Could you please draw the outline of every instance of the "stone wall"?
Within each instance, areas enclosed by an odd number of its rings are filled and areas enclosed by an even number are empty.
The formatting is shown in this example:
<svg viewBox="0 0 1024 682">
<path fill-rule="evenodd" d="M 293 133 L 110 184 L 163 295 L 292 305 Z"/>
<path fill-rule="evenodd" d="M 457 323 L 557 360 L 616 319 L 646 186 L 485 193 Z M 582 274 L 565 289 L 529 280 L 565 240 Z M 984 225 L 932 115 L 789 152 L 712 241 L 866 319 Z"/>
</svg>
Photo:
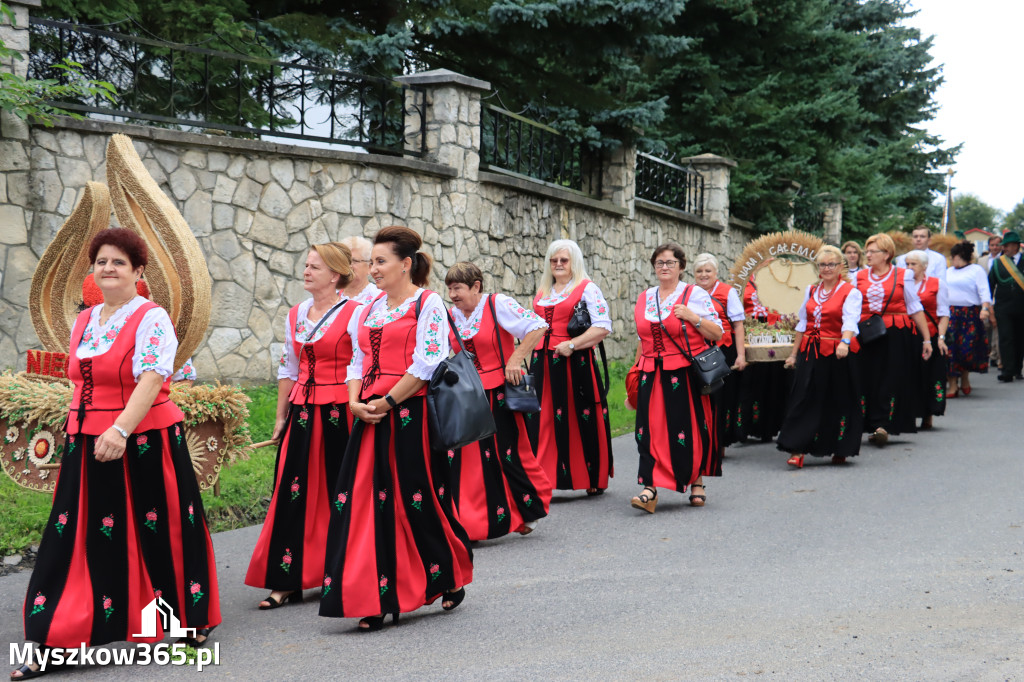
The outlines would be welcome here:
<svg viewBox="0 0 1024 682">
<path fill-rule="evenodd" d="M 39 346 L 27 310 L 28 291 L 35 264 L 90 180 L 105 181 L 104 151 L 109 135 L 117 131 L 131 136 L 146 168 L 183 214 L 206 254 L 213 282 L 213 309 L 208 337 L 195 356 L 197 369 L 203 379 L 262 381 L 273 379 L 288 308 L 305 298 L 300 273 L 309 245 L 356 234 L 371 237 L 382 225 L 399 224 L 418 230 L 435 259 L 433 286 L 442 290 L 444 272 L 457 260 L 474 260 L 487 275 L 486 289 L 507 292 L 525 303 L 532 299 L 548 242 L 565 236 L 581 243 L 591 277 L 608 296 L 616 329 L 608 344 L 611 357 L 631 357 L 633 349 L 632 307 L 639 292 L 654 280 L 648 261 L 654 245 L 677 240 L 691 257 L 704 250 L 717 254 L 727 270 L 751 234 L 728 221 L 728 177 L 733 162 L 706 154 L 693 162 L 708 180 L 708 220 L 633 198 L 631 163 L 619 163 L 623 176 L 605 179 L 615 194 L 599 200 L 539 182 L 479 169 L 480 94 L 488 85 L 451 73 L 430 73 L 409 78 L 427 87 L 426 158 L 414 159 L 318 149 L 96 121 L 62 120 L 55 128 L 32 127 L 23 132 L 5 118 L 0 141 L 0 365 L 23 369 L 25 350 Z M 631 162 L 632 150 L 620 152 Z"/>
</svg>

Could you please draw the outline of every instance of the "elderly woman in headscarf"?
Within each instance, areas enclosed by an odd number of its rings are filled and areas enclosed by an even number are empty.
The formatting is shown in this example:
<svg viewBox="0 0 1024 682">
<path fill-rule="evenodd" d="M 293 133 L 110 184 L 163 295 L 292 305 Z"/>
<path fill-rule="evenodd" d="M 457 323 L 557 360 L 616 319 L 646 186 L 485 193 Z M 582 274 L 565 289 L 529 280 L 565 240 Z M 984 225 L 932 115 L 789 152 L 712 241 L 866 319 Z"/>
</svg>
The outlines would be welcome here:
<svg viewBox="0 0 1024 682">
<path fill-rule="evenodd" d="M 723 329 L 723 334 L 717 343 L 722 349 L 728 363 L 737 372 L 743 371 L 747 365 L 745 357 L 744 310 L 736 289 L 718 280 L 718 262 L 716 257 L 708 252 L 696 256 L 694 263 L 695 283 L 709 294 Z M 723 387 L 712 396 L 715 406 L 719 455 L 736 440 L 735 420 L 739 409 L 739 391 L 740 375 L 734 372 L 725 378 Z"/>
</svg>

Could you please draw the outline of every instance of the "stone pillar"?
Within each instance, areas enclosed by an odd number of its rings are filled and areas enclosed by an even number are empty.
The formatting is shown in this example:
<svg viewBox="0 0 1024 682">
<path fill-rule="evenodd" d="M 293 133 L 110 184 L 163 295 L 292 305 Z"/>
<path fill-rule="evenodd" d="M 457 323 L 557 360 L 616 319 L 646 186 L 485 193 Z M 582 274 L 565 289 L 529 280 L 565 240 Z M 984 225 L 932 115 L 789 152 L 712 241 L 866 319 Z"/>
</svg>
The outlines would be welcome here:
<svg viewBox="0 0 1024 682">
<path fill-rule="evenodd" d="M 23 120 L 8 112 L 0 112 L 0 369 L 18 367 L 19 352 L 31 347 L 36 340 L 25 304 L 37 257 L 29 246 L 29 228 L 33 220 L 29 146 L 29 127 Z M 41 0 L 6 0 L 14 15 L 13 25 L 8 18 L 0 18 L 0 38 L 6 47 L 21 54 L 22 60 L 11 57 L 0 61 L 0 70 L 23 78 L 27 76 L 29 52 L 29 18 L 31 8 L 40 8 Z"/>
<path fill-rule="evenodd" d="M 679 165 L 690 165 L 703 176 L 705 182 L 703 206 L 704 212 L 703 219 L 728 229 L 730 213 L 730 208 L 728 188 L 730 183 L 731 169 L 737 166 L 736 161 L 709 153 L 681 159 Z"/>
<path fill-rule="evenodd" d="M 831 201 L 824 204 L 823 219 L 823 239 L 827 243 L 838 247 L 841 243 L 842 237 L 843 206 L 841 201 Z"/>
<path fill-rule="evenodd" d="M 622 145 L 604 153 L 601 181 L 601 191 L 600 198 L 610 202 L 617 206 L 628 210 L 630 218 L 634 217 L 636 165 L 637 151 L 634 145 Z"/>
<path fill-rule="evenodd" d="M 415 92 L 406 94 L 407 111 L 413 115 L 407 116 L 406 133 L 406 149 L 419 149 L 418 135 L 420 124 L 418 109 L 408 109 L 409 104 L 417 104 L 425 109 L 424 119 L 426 147 L 424 160 L 447 165 L 456 169 L 459 178 L 474 182 L 478 180 L 481 138 L 481 93 L 490 91 L 490 83 L 444 69 L 439 69 L 397 78 L 399 82 L 426 88 L 425 104 Z"/>
</svg>

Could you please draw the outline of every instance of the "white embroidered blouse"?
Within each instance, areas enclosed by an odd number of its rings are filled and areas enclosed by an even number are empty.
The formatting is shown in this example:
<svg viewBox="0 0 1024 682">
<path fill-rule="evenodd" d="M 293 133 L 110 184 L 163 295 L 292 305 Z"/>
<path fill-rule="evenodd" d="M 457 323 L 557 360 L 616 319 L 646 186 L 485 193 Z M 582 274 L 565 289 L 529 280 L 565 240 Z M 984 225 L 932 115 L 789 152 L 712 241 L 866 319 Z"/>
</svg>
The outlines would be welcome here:
<svg viewBox="0 0 1024 682">
<path fill-rule="evenodd" d="M 428 382 L 439 363 L 449 356 L 449 325 L 445 307 L 439 294 L 432 292 L 423 299 L 417 324 L 415 346 L 407 373 Z M 382 296 L 370 304 L 370 310 L 364 325 L 369 328 L 380 328 L 403 317 L 414 304 L 425 289 L 419 288 L 413 295 L 393 309 L 387 309 L 387 296 Z M 357 342 L 353 347 L 353 357 L 347 372 L 347 381 L 359 380 L 363 379 L 363 366 L 366 349 L 361 348 Z M 358 339 L 358 329 L 353 334 L 353 339 Z M 359 317 L 366 311 L 360 308 Z"/>
<path fill-rule="evenodd" d="M 863 295 L 855 285 L 844 301 L 842 309 L 842 332 L 852 331 L 855 336 L 859 333 L 858 325 L 861 317 L 863 302 Z M 806 306 L 812 292 L 818 305 L 815 311 L 814 325 L 820 329 L 821 319 L 822 303 L 830 298 L 832 294 L 825 294 L 820 286 L 816 284 L 808 287 L 798 313 L 799 322 L 794 329 L 799 332 L 806 332 L 808 325 Z"/>
<path fill-rule="evenodd" d="M 948 295 L 948 304 L 955 306 L 979 306 L 985 303 L 993 303 L 988 282 L 988 273 L 978 264 L 969 264 L 962 268 L 949 267 L 947 271 Z M 942 294 L 942 280 L 940 280 L 940 299 Z"/>
<path fill-rule="evenodd" d="M 888 280 L 892 278 L 896 271 L 896 267 L 890 267 L 889 272 L 877 279 L 870 268 L 866 269 L 866 276 L 869 284 L 866 296 L 869 312 L 880 314 L 889 300 L 889 287 Z M 904 298 L 907 314 L 911 315 L 924 310 L 917 292 L 918 287 L 914 279 L 914 272 L 909 269 L 904 269 Z"/>
<path fill-rule="evenodd" d="M 591 320 L 591 325 L 612 332 L 612 323 L 607 302 L 600 289 L 593 282 L 589 282 L 585 288 L 582 297 L 586 304 Z M 538 300 L 537 304 L 541 306 L 553 306 L 564 300 L 572 293 L 572 289 L 568 288 L 560 292 L 556 293 L 553 286 L 548 295 Z"/>
<path fill-rule="evenodd" d="M 329 330 L 341 309 L 340 305 L 324 323 L 317 328 L 311 339 L 309 334 L 320 320 L 311 320 L 308 316 L 313 304 L 313 297 L 301 302 L 298 308 L 295 326 L 292 330 L 286 318 L 285 343 L 279 363 L 277 379 L 286 379 L 297 380 L 299 371 L 299 358 L 293 353 L 295 340 L 301 343 L 308 343 L 318 340 Z M 358 327 L 358 319 L 361 311 L 361 307 L 355 311 L 350 319 L 347 331 L 352 338 L 354 346 Z M 348 300 L 342 295 L 339 300 L 343 303 Z"/>
<path fill-rule="evenodd" d="M 659 287 L 655 286 L 646 291 L 644 318 L 648 321 L 653 322 L 662 321 L 668 318 L 673 312 L 675 302 L 687 286 L 685 282 L 680 281 L 671 295 L 660 299 L 660 316 L 658 310 Z M 712 321 L 721 326 L 721 322 L 714 307 L 709 293 L 699 286 L 693 285 L 691 292 L 687 301 L 687 307 L 702 318 Z"/>
<path fill-rule="evenodd" d="M 514 299 L 503 294 L 494 294 L 494 300 L 496 319 L 497 324 L 517 339 L 521 339 L 531 332 L 538 329 L 544 329 L 548 326 L 540 316 L 522 306 Z M 489 306 L 488 301 L 489 295 L 483 295 L 472 313 L 467 317 L 459 308 L 453 307 L 451 311 L 461 339 L 471 339 L 479 332 L 484 311 Z"/>
<path fill-rule="evenodd" d="M 363 305 L 369 304 L 371 302 L 379 295 L 380 290 L 376 285 L 370 282 L 356 295 L 351 299 Z M 344 293 L 340 293 L 341 298 L 345 298 Z"/>
<path fill-rule="evenodd" d="M 170 318 L 164 308 L 156 307 L 145 313 L 137 329 L 135 340 L 135 351 L 132 358 L 132 369 L 136 382 L 144 371 L 154 371 L 166 378 L 174 374 L 173 366 L 178 343 Z M 101 325 L 99 320 L 102 304 L 93 307 L 80 343 L 75 352 L 79 360 L 105 354 L 111 347 L 129 318 L 144 304 L 150 301 L 142 296 L 137 296 L 112 314 L 105 325 Z"/>
</svg>

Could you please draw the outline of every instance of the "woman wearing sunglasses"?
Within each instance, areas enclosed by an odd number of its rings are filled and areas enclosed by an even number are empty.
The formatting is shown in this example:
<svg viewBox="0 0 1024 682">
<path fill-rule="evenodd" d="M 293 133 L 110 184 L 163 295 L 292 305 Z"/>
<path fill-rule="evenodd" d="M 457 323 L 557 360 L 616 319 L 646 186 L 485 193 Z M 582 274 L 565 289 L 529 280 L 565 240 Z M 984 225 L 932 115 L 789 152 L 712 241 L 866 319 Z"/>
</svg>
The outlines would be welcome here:
<svg viewBox="0 0 1024 682">
<path fill-rule="evenodd" d="M 538 378 L 538 392 L 541 398 L 541 411 L 537 417 L 539 425 L 537 454 L 542 467 L 555 488 L 566 490 L 586 490 L 589 495 L 601 494 L 608 486 L 608 480 L 613 473 L 610 428 L 607 405 L 607 375 L 600 376 L 593 349 L 612 331 L 608 305 L 601 291 L 587 276 L 582 253 L 578 245 L 572 240 L 556 240 L 548 247 L 539 289 L 534 300 L 534 311 L 548 324 L 548 330 L 533 354 L 532 372 Z"/>
</svg>

